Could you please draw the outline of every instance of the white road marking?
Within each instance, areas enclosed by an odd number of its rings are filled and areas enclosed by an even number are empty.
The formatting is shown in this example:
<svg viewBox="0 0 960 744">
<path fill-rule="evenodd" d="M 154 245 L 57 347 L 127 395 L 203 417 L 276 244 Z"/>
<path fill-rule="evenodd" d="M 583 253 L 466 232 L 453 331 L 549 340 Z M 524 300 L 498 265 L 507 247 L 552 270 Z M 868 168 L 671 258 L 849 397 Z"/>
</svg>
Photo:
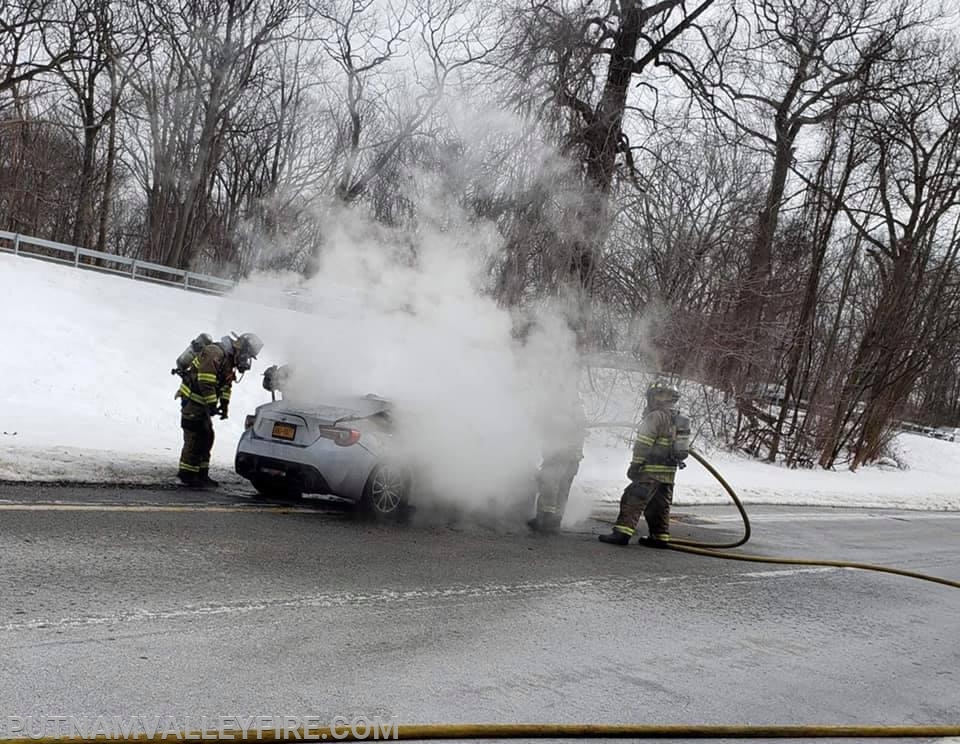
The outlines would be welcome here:
<svg viewBox="0 0 960 744">
<path fill-rule="evenodd" d="M 250 503 L 226 504 L 222 503 L 196 504 L 134 504 L 91 502 L 29 502 L 0 499 L 0 511 L 37 511 L 166 512 L 189 511 L 234 512 L 315 513 L 338 512 L 336 508 L 308 507 Z M 929 520 L 960 519 L 960 512 L 912 511 L 874 512 L 865 507 L 861 510 L 853 509 L 841 512 L 823 511 L 813 511 L 749 514 L 750 523 L 771 522 L 848 521 L 860 521 L 874 519 L 913 520 Z M 676 507 L 678 519 L 682 523 L 684 515 L 688 515 L 705 524 L 743 521 L 738 513 L 726 514 L 697 514 L 694 507 Z M 610 509 L 601 509 L 591 517 L 600 521 L 607 521 L 608 512 L 616 512 L 616 505 L 609 505 Z"/>
<path fill-rule="evenodd" d="M 137 622 L 154 622 L 205 617 L 242 615 L 265 610 L 290 609 L 334 608 L 363 605 L 394 605 L 415 602 L 430 602 L 466 599 L 491 599 L 506 598 L 541 592 L 547 593 L 596 591 L 628 593 L 636 591 L 638 585 L 683 582 L 738 584 L 745 578 L 758 579 L 781 579 L 795 574 L 837 569 L 820 569 L 777 570 L 742 572 L 721 577 L 709 575 L 700 576 L 680 575 L 625 578 L 621 576 L 505 584 L 493 584 L 426 589 L 400 590 L 386 589 L 368 592 L 334 592 L 277 598 L 166 609 L 139 608 L 100 615 L 54 618 L 39 618 L 0 625 L 0 632 L 14 632 L 36 630 L 59 630 Z"/>
<path fill-rule="evenodd" d="M 0 503 L 0 511 L 81 511 L 104 512 L 240 512 L 305 513 L 324 513 L 322 509 L 289 506 L 241 504 L 122 504 L 85 503 Z"/>
<path fill-rule="evenodd" d="M 370 592 L 333 592 L 228 604 L 218 604 L 163 610 L 136 609 L 99 616 L 69 617 L 54 620 L 40 619 L 10 623 L 0 626 L 0 631 L 13 631 L 50 628 L 58 629 L 136 621 L 158 621 L 209 616 L 245 614 L 256 611 L 279 609 L 330 608 L 366 604 L 392 604 L 409 602 L 465 598 L 496 598 L 536 591 L 582 590 L 625 581 L 621 577 L 551 582 L 530 582 L 409 590 L 382 590 Z"/>
<path fill-rule="evenodd" d="M 741 574 L 743 576 L 761 578 L 774 578 L 791 576 L 799 574 L 830 572 L 840 570 L 836 567 L 808 567 L 810 568 L 781 569 L 765 571 L 745 572 Z"/>
</svg>

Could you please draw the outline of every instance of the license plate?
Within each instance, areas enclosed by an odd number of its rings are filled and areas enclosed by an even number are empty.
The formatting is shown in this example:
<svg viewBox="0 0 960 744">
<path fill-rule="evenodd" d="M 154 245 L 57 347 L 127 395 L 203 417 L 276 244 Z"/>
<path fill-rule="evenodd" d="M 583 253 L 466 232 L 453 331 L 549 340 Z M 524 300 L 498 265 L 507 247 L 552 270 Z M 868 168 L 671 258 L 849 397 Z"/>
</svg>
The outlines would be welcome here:
<svg viewBox="0 0 960 744">
<path fill-rule="evenodd" d="M 272 437 L 291 441 L 295 439 L 296 433 L 296 426 L 278 422 L 273 425 L 272 432 Z"/>
</svg>

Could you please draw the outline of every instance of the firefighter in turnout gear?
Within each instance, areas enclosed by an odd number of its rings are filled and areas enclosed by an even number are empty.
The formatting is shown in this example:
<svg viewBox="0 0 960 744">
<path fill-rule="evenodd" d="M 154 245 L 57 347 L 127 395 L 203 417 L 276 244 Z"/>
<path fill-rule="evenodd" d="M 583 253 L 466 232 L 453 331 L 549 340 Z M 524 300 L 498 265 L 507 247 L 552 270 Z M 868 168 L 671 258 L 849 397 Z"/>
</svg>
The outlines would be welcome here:
<svg viewBox="0 0 960 744">
<path fill-rule="evenodd" d="M 670 539 L 669 522 L 676 471 L 681 468 L 689 450 L 690 430 L 689 420 L 675 408 L 681 396 L 676 388 L 666 383 L 655 382 L 646 390 L 647 406 L 635 440 L 632 460 L 627 473 L 630 483 L 623 492 L 618 518 L 610 534 L 598 536 L 601 542 L 625 546 L 635 534 L 641 515 L 645 518 L 649 531 L 649 536 L 639 538 L 639 543 L 652 547 L 667 548 Z"/>
<path fill-rule="evenodd" d="M 542 462 L 537 477 L 538 495 L 536 516 L 526 523 L 532 530 L 545 533 L 555 533 L 559 530 L 572 484 L 583 458 L 583 447 L 586 436 L 587 422 L 579 391 L 574 388 L 567 391 L 561 403 L 553 408 L 546 427 L 546 434 L 542 447 Z"/>
<path fill-rule="evenodd" d="M 251 363 L 261 351 L 263 343 L 254 333 L 244 333 L 239 336 L 225 337 L 219 342 L 205 344 L 181 370 L 176 370 L 181 376 L 182 382 L 175 396 L 181 400 L 181 427 L 183 431 L 183 446 L 179 462 L 178 477 L 185 485 L 196 487 L 215 487 L 219 484 L 209 477 L 210 455 L 214 441 L 213 416 L 219 414 L 221 419 L 227 419 L 232 387 L 238 372 L 242 373 L 250 369 Z"/>
</svg>

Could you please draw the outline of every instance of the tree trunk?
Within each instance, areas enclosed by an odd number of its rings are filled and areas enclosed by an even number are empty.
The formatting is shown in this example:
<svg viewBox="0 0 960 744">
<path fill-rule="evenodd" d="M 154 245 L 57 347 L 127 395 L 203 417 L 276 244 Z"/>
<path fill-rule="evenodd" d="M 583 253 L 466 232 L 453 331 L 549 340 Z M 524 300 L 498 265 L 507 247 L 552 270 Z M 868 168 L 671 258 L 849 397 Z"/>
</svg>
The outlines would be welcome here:
<svg viewBox="0 0 960 744">
<path fill-rule="evenodd" d="M 910 313 L 909 291 L 912 283 L 914 249 L 907 240 L 901 240 L 897 247 L 898 253 L 887 273 L 876 308 L 859 345 L 851 371 L 844 385 L 834 413 L 820 457 L 820 465 L 825 468 L 831 468 L 851 435 L 847 428 L 858 407 L 867 406 L 868 397 L 879 402 L 886 384 L 890 358 L 903 351 L 907 336 L 911 331 L 907 323 Z"/>
<path fill-rule="evenodd" d="M 117 146 L 116 101 L 110 113 L 108 133 L 107 153 L 104 169 L 104 180 L 96 247 L 97 251 L 106 252 L 106 247 L 108 228 L 113 199 L 113 188 L 115 176 Z"/>
<path fill-rule="evenodd" d="M 747 269 L 742 279 L 727 322 L 731 337 L 743 337 L 746 347 L 740 355 L 729 355 L 722 376 L 723 381 L 737 391 L 741 391 L 749 380 L 749 373 L 752 362 L 764 341 L 761 325 L 766 307 L 766 295 L 772 262 L 772 248 L 778 225 L 782 203 L 793 157 L 795 134 L 786 130 L 785 126 L 778 122 L 778 132 L 775 146 L 773 167 L 762 210 L 758 215 L 753 239 L 751 243 Z"/>
<path fill-rule="evenodd" d="M 812 261 L 806 285 L 796 332 L 788 358 L 784 386 L 783 402 L 776 422 L 767 461 L 774 462 L 779 452 L 783 429 L 792 404 L 795 411 L 799 402 L 794 395 L 803 355 L 807 351 L 813 334 L 824 263 L 836 219 L 841 209 L 847 186 L 854 167 L 854 149 L 852 142 L 848 152 L 842 177 L 835 194 L 831 195 L 828 207 L 824 215 L 823 203 L 825 199 L 827 172 L 836 151 L 837 140 L 835 127 L 833 127 L 829 144 L 818 172 L 812 195 L 816 205 L 815 213 L 818 217 L 815 225 Z"/>
<path fill-rule="evenodd" d="M 622 129 L 629 87 L 637 68 L 636 52 L 646 22 L 656 14 L 668 11 L 680 4 L 680 0 L 668 0 L 646 7 L 638 0 L 621 0 L 620 24 L 615 34 L 600 101 L 580 134 L 583 151 L 581 164 L 586 178 L 583 205 L 576 215 L 576 233 L 571 240 L 569 273 L 582 290 L 589 291 L 596 266 L 596 256 L 605 240 L 608 221 L 608 199 L 614 180 L 617 156 L 626 148 L 626 139 Z M 706 1 L 666 36 L 673 39 L 710 5 Z"/>
<path fill-rule="evenodd" d="M 79 184 L 79 190 L 72 235 L 72 244 L 87 247 L 91 241 L 93 216 L 92 215 L 93 189 L 96 177 L 95 170 L 96 145 L 99 129 L 94 121 L 95 115 L 91 101 L 87 101 L 84 106 L 83 127 L 84 131 L 83 140 L 83 151 Z"/>
</svg>

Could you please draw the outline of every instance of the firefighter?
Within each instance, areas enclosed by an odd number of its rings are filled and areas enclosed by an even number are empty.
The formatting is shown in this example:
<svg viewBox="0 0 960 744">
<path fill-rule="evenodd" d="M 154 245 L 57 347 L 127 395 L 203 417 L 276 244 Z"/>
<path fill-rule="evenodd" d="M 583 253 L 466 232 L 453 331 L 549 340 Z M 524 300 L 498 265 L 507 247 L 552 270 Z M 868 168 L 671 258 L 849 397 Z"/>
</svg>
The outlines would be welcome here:
<svg viewBox="0 0 960 744">
<path fill-rule="evenodd" d="M 689 448 L 689 420 L 675 408 L 681 396 L 676 388 L 667 383 L 655 382 L 646 391 L 647 406 L 635 440 L 632 460 L 627 472 L 630 483 L 625 489 L 621 498 L 619 515 L 611 533 L 598 536 L 601 542 L 625 546 L 635 534 L 641 515 L 645 518 L 649 532 L 649 536 L 639 538 L 639 543 L 651 547 L 666 548 L 670 544 L 669 522 L 676 471 L 681 466 Z"/>
<path fill-rule="evenodd" d="M 532 530 L 547 533 L 554 533 L 559 531 L 572 483 L 579 469 L 580 462 L 583 458 L 583 448 L 586 435 L 586 418 L 580 393 L 574 387 L 566 393 L 560 405 L 552 409 L 546 429 L 542 450 L 542 462 L 537 477 L 538 495 L 536 516 L 527 523 Z"/>
<path fill-rule="evenodd" d="M 178 477 L 185 485 L 202 488 L 215 487 L 220 484 L 209 476 L 210 455 L 214 441 L 213 415 L 219 414 L 221 419 L 227 419 L 232 387 L 237 372 L 243 373 L 250 369 L 252 360 L 260 353 L 264 343 L 255 334 L 245 333 L 238 336 L 222 338 L 220 342 L 206 344 L 194 357 L 182 377 L 182 382 L 175 397 L 181 399 L 181 424 L 184 442 L 179 463 Z"/>
</svg>

